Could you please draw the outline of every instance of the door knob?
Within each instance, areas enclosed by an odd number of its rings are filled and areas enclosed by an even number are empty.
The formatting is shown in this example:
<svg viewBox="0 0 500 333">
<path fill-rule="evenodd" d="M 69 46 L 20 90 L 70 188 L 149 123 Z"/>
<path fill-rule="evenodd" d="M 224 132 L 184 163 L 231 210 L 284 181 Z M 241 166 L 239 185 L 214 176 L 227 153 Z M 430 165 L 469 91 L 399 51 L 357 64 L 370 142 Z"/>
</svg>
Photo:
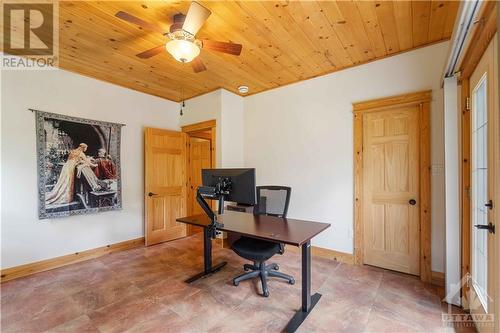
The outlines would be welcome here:
<svg viewBox="0 0 500 333">
<path fill-rule="evenodd" d="M 410 205 L 416 205 L 416 200 L 414 199 L 410 199 L 409 202 Z"/>
<path fill-rule="evenodd" d="M 149 191 L 148 196 L 151 197 L 158 194 L 151 192 L 150 192 Z"/>
<path fill-rule="evenodd" d="M 474 225 L 477 229 L 488 230 L 489 233 L 495 233 L 495 227 L 491 222 L 487 225 Z"/>
</svg>

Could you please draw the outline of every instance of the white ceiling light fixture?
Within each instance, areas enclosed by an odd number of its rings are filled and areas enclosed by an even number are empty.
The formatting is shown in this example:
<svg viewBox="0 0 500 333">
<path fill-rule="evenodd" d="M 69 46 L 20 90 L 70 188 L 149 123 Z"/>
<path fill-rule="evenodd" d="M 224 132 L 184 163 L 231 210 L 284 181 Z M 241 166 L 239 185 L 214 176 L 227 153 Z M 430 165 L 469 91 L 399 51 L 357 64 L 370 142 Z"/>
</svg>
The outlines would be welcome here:
<svg viewBox="0 0 500 333">
<path fill-rule="evenodd" d="M 248 86 L 242 85 L 243 86 L 239 86 L 238 89 L 239 93 L 243 94 L 247 94 L 249 90 Z"/>
<path fill-rule="evenodd" d="M 184 63 L 189 63 L 200 54 L 200 47 L 195 41 L 191 41 L 186 39 L 173 39 L 168 42 L 165 47 L 168 52 L 178 61 Z"/>
</svg>

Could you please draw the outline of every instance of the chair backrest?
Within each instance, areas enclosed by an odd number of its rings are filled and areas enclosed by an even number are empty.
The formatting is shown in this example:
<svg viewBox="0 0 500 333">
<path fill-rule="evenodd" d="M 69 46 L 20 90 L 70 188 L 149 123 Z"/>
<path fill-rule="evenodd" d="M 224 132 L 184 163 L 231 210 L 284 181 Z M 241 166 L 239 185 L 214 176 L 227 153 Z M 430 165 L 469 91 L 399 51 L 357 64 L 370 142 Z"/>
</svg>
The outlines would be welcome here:
<svg viewBox="0 0 500 333">
<path fill-rule="evenodd" d="M 254 214 L 263 215 L 267 215 L 281 217 L 286 217 L 288 209 L 291 193 L 291 188 L 286 186 L 256 186 L 257 194 L 257 204 L 254 208 Z"/>
</svg>

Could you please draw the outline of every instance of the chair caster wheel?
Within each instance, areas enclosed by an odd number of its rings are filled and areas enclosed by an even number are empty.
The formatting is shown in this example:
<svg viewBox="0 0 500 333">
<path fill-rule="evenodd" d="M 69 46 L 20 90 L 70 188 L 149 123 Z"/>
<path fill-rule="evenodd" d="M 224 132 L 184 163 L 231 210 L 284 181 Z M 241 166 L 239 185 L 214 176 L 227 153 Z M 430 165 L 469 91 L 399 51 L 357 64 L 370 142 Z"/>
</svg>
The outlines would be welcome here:
<svg viewBox="0 0 500 333">
<path fill-rule="evenodd" d="M 233 285 L 236 286 L 240 285 L 239 284 L 239 282 L 233 281 Z"/>
<path fill-rule="evenodd" d="M 295 280 L 293 279 L 291 279 L 287 282 L 291 285 L 294 285 L 295 284 Z"/>
<path fill-rule="evenodd" d="M 279 270 L 279 268 L 278 264 L 274 264 L 273 267 L 274 270 Z"/>
<path fill-rule="evenodd" d="M 263 294 L 264 297 L 269 297 L 269 291 L 264 291 Z"/>
</svg>

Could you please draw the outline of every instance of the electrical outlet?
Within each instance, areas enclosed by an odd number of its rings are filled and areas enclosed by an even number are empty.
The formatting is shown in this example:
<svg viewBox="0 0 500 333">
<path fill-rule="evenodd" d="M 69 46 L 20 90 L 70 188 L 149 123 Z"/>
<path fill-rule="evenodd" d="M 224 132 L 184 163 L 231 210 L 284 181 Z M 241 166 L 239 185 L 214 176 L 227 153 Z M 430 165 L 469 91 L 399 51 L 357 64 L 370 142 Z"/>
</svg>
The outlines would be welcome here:
<svg viewBox="0 0 500 333">
<path fill-rule="evenodd" d="M 444 169 L 444 165 L 440 164 L 433 164 L 435 165 L 431 165 L 431 172 L 432 176 L 438 176 L 442 174 L 443 174 Z"/>
</svg>

